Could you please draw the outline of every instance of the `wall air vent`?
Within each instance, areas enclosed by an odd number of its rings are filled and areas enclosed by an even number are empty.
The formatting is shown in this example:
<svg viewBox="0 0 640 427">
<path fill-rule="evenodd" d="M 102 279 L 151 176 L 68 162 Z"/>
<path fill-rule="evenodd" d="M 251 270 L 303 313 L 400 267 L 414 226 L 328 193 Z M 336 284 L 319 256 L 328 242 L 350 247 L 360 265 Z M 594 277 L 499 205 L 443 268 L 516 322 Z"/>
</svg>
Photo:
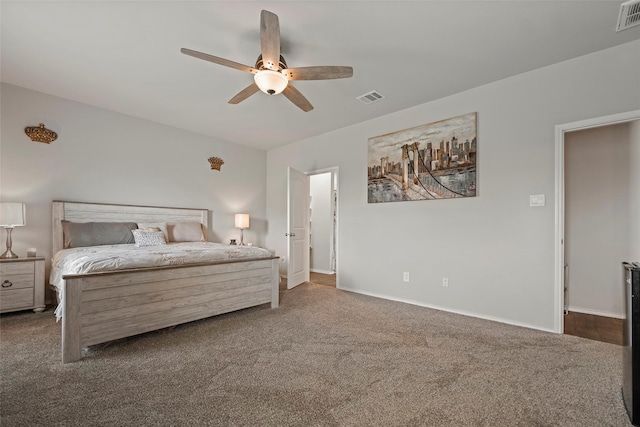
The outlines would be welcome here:
<svg viewBox="0 0 640 427">
<path fill-rule="evenodd" d="M 620 7 L 620 11 L 616 31 L 617 32 L 636 26 L 640 25 L 640 0 L 633 0 L 623 3 Z"/>
<path fill-rule="evenodd" d="M 365 104 L 370 104 L 376 102 L 385 98 L 383 95 L 374 90 L 358 97 L 356 99 Z"/>
</svg>

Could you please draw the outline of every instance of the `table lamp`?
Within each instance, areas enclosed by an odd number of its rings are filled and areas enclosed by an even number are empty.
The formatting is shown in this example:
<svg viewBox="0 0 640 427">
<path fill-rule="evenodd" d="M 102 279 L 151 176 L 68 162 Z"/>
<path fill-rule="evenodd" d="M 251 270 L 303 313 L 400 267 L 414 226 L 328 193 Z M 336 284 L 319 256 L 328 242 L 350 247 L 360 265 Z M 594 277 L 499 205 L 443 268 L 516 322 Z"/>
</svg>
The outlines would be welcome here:
<svg viewBox="0 0 640 427">
<path fill-rule="evenodd" d="M 0 259 L 8 259 L 19 258 L 11 249 L 12 247 L 12 239 L 11 234 L 14 226 L 24 226 L 26 223 L 25 204 L 21 203 L 4 203 L 4 202 L 0 204 L 0 226 L 5 228 L 7 233 L 6 242 L 6 250 L 0 257 Z"/>
<path fill-rule="evenodd" d="M 240 228 L 241 230 L 241 236 L 240 245 L 244 245 L 243 238 L 243 231 L 245 228 L 249 228 L 250 224 L 250 215 L 248 214 L 235 214 L 235 228 Z"/>
</svg>

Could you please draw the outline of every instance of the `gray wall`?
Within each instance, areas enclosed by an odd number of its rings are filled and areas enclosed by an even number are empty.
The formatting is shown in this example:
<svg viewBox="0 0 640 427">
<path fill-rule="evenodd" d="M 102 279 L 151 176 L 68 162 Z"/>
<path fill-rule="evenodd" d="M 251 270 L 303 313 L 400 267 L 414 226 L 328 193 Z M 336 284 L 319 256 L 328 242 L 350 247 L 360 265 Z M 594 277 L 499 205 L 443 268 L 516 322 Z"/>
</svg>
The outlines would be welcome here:
<svg viewBox="0 0 640 427">
<path fill-rule="evenodd" d="M 566 277 L 567 296 L 565 304 L 572 311 L 623 318 L 625 314 L 621 261 L 640 260 L 640 252 L 633 250 L 634 242 L 640 241 L 640 235 L 630 232 L 640 221 L 640 216 L 633 216 L 640 204 L 640 190 L 632 191 L 631 183 L 640 177 L 640 139 L 631 137 L 631 127 L 638 125 L 631 122 L 565 133 L 565 261 L 568 266 L 568 273 Z"/>
<path fill-rule="evenodd" d="M 10 85 L 2 84 L 0 88 L 1 108 L 0 161 L 0 200 L 26 203 L 27 225 L 13 231 L 14 252 L 23 257 L 27 248 L 33 247 L 50 262 L 51 230 L 51 200 L 62 200 L 179 207 L 206 208 L 211 210 L 209 240 L 228 243 L 230 238 L 239 238 L 239 230 L 234 228 L 234 213 L 245 212 L 251 214 L 251 227 L 245 231 L 245 241 L 264 246 L 266 229 L 265 206 L 266 152 L 223 141 Z M 58 139 L 50 145 L 30 141 L 23 129 L 40 123 L 59 133 Z M 221 157 L 225 162 L 220 171 L 211 170 L 207 159 L 212 156 Z M 4 231 L 0 241 L 4 242 Z"/>
<path fill-rule="evenodd" d="M 286 255 L 286 166 L 308 171 L 338 166 L 340 171 L 338 282 L 343 289 L 546 330 L 559 330 L 554 305 L 554 256 L 555 125 L 640 109 L 640 40 L 629 43 L 502 80 L 412 108 L 272 150 L 267 153 L 267 216 L 270 223 L 266 243 L 280 255 Z M 475 111 L 478 112 L 478 197 L 466 199 L 367 204 L 367 138 Z M 529 196 L 533 194 L 546 194 L 546 207 L 529 208 Z M 403 283 L 403 271 L 410 272 L 411 282 Z M 443 276 L 449 278 L 449 287 L 441 286 Z M 354 108 L 370 108 L 354 101 Z"/>
</svg>

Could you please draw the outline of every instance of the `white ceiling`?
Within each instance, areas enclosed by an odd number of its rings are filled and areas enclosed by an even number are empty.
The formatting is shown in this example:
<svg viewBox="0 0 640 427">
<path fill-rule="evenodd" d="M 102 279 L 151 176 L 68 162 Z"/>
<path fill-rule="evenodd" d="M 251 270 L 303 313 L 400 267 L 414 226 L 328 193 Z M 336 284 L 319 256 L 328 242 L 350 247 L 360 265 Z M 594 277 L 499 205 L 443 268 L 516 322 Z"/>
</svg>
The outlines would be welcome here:
<svg viewBox="0 0 640 427">
<path fill-rule="evenodd" d="M 615 29 L 621 1 L 223 1 L 42 1 L 1 1 L 0 6 L 1 29 L 0 78 L 4 82 L 245 145 L 269 149 L 456 93 L 490 82 L 640 38 L 640 26 L 616 34 Z M 281 95 L 271 96 L 259 92 L 236 106 L 226 102 L 252 82 L 252 75 L 180 54 L 182 46 L 253 66 L 260 52 L 259 27 L 261 8 L 279 15 L 283 54 L 290 67 L 318 65 L 348 65 L 354 68 L 353 79 L 294 82 L 296 86 L 316 108 L 305 114 Z M 375 89 L 387 98 L 371 105 L 361 104 L 356 97 Z"/>
</svg>

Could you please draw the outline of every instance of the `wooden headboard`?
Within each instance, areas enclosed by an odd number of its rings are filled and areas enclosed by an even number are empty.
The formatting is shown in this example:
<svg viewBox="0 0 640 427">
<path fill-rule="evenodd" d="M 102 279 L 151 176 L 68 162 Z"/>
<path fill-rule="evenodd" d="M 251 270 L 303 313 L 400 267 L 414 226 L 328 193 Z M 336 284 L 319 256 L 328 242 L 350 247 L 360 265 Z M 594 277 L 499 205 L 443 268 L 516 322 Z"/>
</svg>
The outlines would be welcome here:
<svg viewBox="0 0 640 427">
<path fill-rule="evenodd" d="M 127 205 L 57 201 L 52 202 L 52 256 L 63 248 L 64 238 L 61 220 L 76 222 L 162 222 L 195 221 L 202 223 L 205 237 L 208 236 L 208 209 L 177 208 Z"/>
</svg>

